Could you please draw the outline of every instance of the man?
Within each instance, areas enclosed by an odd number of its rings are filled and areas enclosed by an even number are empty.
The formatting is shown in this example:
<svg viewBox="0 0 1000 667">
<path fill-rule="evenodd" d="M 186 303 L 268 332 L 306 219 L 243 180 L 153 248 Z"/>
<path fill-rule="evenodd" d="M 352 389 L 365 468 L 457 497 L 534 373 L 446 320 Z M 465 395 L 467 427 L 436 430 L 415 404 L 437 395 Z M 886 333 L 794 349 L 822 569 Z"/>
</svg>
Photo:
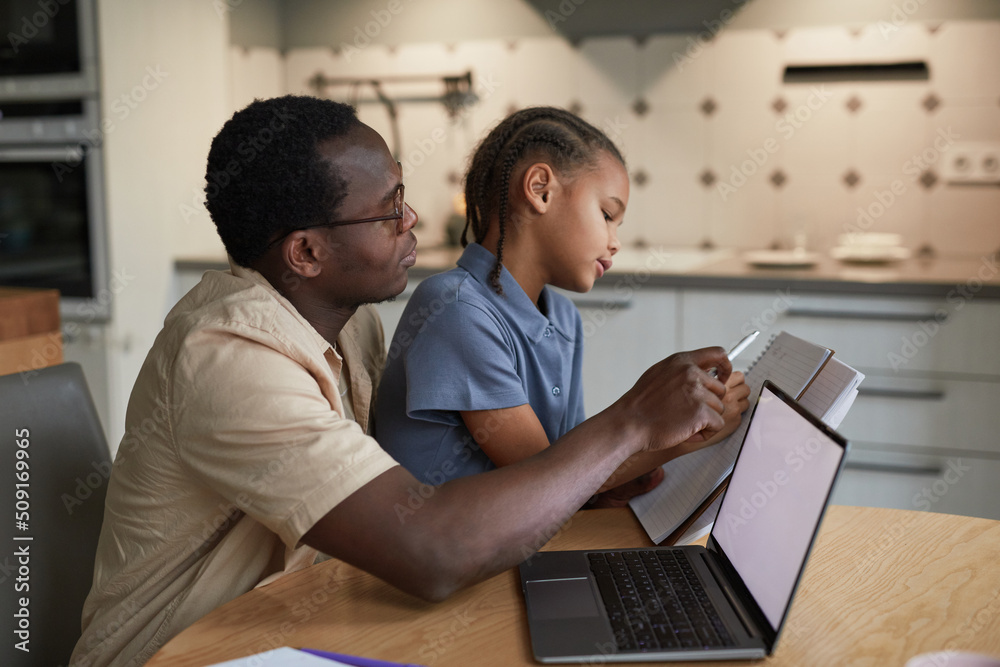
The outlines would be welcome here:
<svg viewBox="0 0 1000 667">
<path fill-rule="evenodd" d="M 373 393 L 385 357 L 381 327 L 371 305 L 402 292 L 415 257 L 415 212 L 404 203 L 400 168 L 377 133 L 359 122 L 351 107 L 313 98 L 292 96 L 255 102 L 228 121 L 213 142 L 208 161 L 207 205 L 231 260 L 231 272 L 211 272 L 172 309 L 140 372 L 128 406 L 126 429 L 111 476 L 93 586 L 84 609 L 84 631 L 73 657 L 73 664 L 142 664 L 170 638 L 214 608 L 259 585 L 314 563 L 319 551 L 351 563 L 414 595 L 434 601 L 513 566 L 535 547 L 536 536 L 571 517 L 630 455 L 699 440 L 722 428 L 723 395 L 730 366 L 721 348 L 676 355 L 653 367 L 618 403 L 575 429 L 544 452 L 517 465 L 443 484 L 415 510 L 400 511 L 421 485 L 366 435 Z"/>
</svg>

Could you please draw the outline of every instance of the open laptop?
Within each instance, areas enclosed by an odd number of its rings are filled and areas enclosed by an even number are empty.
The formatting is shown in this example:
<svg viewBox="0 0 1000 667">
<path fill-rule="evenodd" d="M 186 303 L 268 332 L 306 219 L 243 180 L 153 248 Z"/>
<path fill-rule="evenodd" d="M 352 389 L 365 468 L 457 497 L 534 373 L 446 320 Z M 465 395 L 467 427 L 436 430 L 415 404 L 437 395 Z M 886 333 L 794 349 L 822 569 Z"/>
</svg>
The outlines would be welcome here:
<svg viewBox="0 0 1000 667">
<path fill-rule="evenodd" d="M 698 545 L 613 550 L 540 552 L 520 565 L 520 575 L 534 656 L 541 662 L 605 662 L 758 659 L 772 654 L 848 448 L 848 442 L 768 380 L 761 390 L 706 548 Z"/>
</svg>

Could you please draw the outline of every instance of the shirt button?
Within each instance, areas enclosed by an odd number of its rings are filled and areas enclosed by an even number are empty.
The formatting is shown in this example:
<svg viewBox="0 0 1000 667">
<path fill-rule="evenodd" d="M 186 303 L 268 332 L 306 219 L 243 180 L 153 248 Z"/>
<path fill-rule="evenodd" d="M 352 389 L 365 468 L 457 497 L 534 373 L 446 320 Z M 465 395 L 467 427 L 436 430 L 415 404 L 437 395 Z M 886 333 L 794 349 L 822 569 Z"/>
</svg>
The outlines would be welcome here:
<svg viewBox="0 0 1000 667">
<path fill-rule="evenodd" d="M 552 334 L 552 328 L 547 326 L 544 330 L 543 335 L 546 337 L 550 337 Z"/>
<path fill-rule="evenodd" d="M 554 396 L 558 396 L 561 394 L 561 390 L 559 386 L 554 386 L 551 391 Z"/>
</svg>

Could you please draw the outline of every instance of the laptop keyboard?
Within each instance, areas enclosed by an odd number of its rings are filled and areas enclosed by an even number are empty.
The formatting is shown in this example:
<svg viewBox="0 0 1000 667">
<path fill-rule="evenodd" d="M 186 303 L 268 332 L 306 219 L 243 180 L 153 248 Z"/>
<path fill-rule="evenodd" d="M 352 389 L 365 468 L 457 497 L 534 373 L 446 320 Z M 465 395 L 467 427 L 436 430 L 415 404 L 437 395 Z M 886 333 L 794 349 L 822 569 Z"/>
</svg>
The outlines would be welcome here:
<svg viewBox="0 0 1000 667">
<path fill-rule="evenodd" d="M 733 646 L 733 641 L 691 565 L 683 555 L 669 550 L 633 550 L 616 552 L 588 553 L 590 565 L 601 593 L 619 651 L 628 652 L 707 647 Z"/>
</svg>

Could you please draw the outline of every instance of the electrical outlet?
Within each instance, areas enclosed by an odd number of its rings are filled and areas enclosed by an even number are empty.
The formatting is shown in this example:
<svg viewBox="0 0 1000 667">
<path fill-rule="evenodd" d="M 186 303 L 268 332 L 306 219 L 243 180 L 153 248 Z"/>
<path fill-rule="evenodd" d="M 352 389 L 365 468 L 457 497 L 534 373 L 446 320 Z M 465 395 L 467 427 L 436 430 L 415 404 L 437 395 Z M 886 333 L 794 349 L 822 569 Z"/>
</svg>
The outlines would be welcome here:
<svg viewBox="0 0 1000 667">
<path fill-rule="evenodd" d="M 954 184 L 1000 184 L 1000 142 L 957 142 L 947 151 L 942 169 L 942 175 L 945 181 Z"/>
</svg>

